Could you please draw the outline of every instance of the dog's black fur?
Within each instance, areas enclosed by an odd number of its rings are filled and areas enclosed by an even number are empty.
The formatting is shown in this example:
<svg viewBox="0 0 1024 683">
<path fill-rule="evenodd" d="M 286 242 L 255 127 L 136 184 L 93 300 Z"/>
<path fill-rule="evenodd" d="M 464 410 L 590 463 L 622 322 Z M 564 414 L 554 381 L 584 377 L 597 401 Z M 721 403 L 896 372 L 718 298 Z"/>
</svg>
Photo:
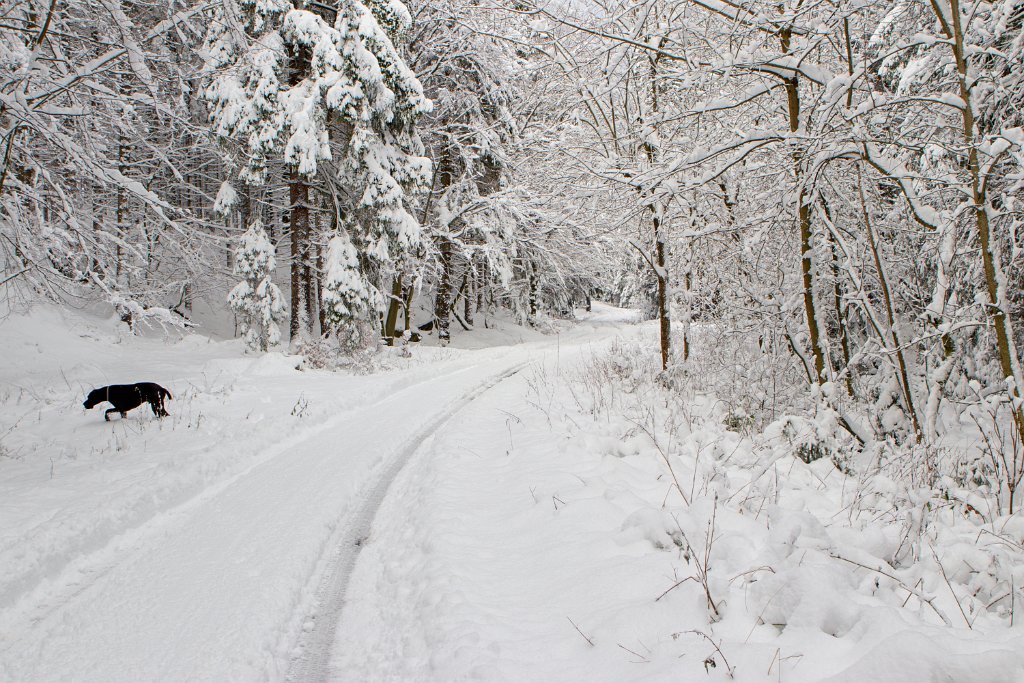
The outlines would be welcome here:
<svg viewBox="0 0 1024 683">
<path fill-rule="evenodd" d="M 156 383 L 147 382 L 126 385 L 112 385 L 96 389 L 90 392 L 83 404 L 86 409 L 90 409 L 102 402 L 109 402 L 115 407 L 104 412 L 105 420 L 109 421 L 111 413 L 119 413 L 123 419 L 128 411 L 140 406 L 144 402 L 148 402 L 154 414 L 159 418 L 170 415 L 164 407 L 164 398 L 173 399 L 169 391 Z"/>
</svg>

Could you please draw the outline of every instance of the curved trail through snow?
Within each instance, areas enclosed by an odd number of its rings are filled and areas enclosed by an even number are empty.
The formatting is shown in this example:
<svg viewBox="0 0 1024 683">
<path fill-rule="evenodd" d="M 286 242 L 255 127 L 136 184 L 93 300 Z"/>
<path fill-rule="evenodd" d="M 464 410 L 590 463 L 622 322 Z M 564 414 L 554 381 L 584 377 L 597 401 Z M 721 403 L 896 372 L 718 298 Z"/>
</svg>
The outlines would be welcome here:
<svg viewBox="0 0 1024 683">
<path fill-rule="evenodd" d="M 401 450 L 397 453 L 347 522 L 332 539 L 333 548 L 326 568 L 319 583 L 316 614 L 303 625 L 304 632 L 300 642 L 300 652 L 289 671 L 287 680 L 299 683 L 317 683 L 329 680 L 333 638 L 344 607 L 347 587 L 362 544 L 369 535 L 375 517 L 394 479 L 423 444 L 446 423 L 473 400 L 502 381 L 518 373 L 530 363 L 524 361 L 483 382 L 451 404 L 426 425 L 409 438 Z"/>
</svg>

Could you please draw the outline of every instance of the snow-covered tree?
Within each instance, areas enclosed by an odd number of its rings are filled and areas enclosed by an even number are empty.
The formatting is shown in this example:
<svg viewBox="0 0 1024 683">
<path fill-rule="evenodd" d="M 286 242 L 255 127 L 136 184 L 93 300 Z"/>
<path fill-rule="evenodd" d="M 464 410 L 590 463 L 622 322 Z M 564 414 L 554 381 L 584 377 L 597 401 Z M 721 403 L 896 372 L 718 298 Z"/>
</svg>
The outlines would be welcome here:
<svg viewBox="0 0 1024 683">
<path fill-rule="evenodd" d="M 28 283 L 34 291 L 58 299 L 68 294 L 117 302 L 126 315 L 182 322 L 187 314 L 187 295 L 200 273 L 211 272 L 205 260 L 212 250 L 211 231 L 202 230 L 205 186 L 198 169 L 216 167 L 200 117 L 193 118 L 195 100 L 189 87 L 198 62 L 191 47 L 198 37 L 200 8 L 187 3 L 54 2 L 35 0 L 4 7 L 0 43 L 0 269 L 0 287 Z M 183 317 L 167 316 L 171 308 Z"/>
<path fill-rule="evenodd" d="M 391 39 L 411 24 L 408 11 L 399 0 L 343 0 L 330 7 L 317 3 L 258 2 L 223 0 L 207 34 L 207 58 L 216 72 L 206 92 L 217 134 L 232 143 L 247 182 L 265 183 L 271 164 L 282 161 L 290 191 L 289 224 L 292 265 L 292 339 L 309 328 L 314 295 L 311 248 L 315 241 L 311 184 L 322 183 L 336 231 L 342 231 L 359 256 L 344 277 L 327 276 L 322 297 L 333 300 L 328 282 L 348 281 L 354 273 L 361 278 L 366 297 L 357 309 L 369 316 L 378 312 L 381 281 L 420 241 L 420 225 L 407 208 L 407 194 L 430 181 L 430 167 L 414 130 L 415 119 L 432 108 L 418 80 L 399 55 Z"/>
<path fill-rule="evenodd" d="M 236 252 L 234 275 L 244 278 L 229 293 L 228 302 L 238 318 L 246 343 L 251 349 L 266 352 L 269 347 L 279 343 L 281 337 L 278 323 L 283 322 L 286 311 L 283 294 L 271 278 L 276 265 L 275 251 L 260 221 L 256 219 L 241 237 Z"/>
<path fill-rule="evenodd" d="M 360 270 L 359 256 L 355 247 L 345 234 L 340 234 L 333 237 L 329 242 L 326 262 L 327 276 L 324 283 L 323 304 L 327 321 L 332 327 L 336 328 L 351 324 L 356 321 L 367 319 L 370 312 L 378 309 L 381 305 L 380 294 L 368 285 Z"/>
</svg>

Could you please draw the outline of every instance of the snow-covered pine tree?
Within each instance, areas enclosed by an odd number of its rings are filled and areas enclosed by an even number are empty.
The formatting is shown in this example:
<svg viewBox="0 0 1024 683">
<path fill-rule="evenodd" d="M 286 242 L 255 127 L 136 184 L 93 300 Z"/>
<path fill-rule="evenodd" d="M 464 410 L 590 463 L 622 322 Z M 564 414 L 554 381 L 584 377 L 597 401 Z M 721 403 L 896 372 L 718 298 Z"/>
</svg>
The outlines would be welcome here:
<svg viewBox="0 0 1024 683">
<path fill-rule="evenodd" d="M 346 256 L 329 260 L 342 272 L 327 271 L 321 298 L 325 320 L 336 326 L 350 322 L 355 311 L 367 318 L 378 313 L 384 299 L 380 294 L 381 283 L 420 242 L 420 223 L 406 210 L 406 194 L 429 183 L 431 166 L 414 131 L 415 119 L 432 108 L 418 80 L 401 58 L 390 37 L 411 25 L 409 13 L 399 0 L 342 0 L 333 6 L 303 2 L 223 0 L 207 36 L 207 57 L 216 74 L 206 92 L 218 136 L 234 142 L 245 180 L 251 183 L 266 183 L 270 163 L 284 161 L 291 196 L 290 221 L 292 268 L 292 336 L 307 330 L 302 316 L 312 308 L 310 282 L 310 185 L 318 179 L 329 183 L 336 230 L 330 251 Z M 332 292 L 332 283 L 352 283 L 355 277 L 359 286 Z M 363 298 L 357 304 L 350 300 L 355 294 Z M 330 177 L 317 176 L 326 167 Z"/>
<path fill-rule="evenodd" d="M 326 319 L 330 327 L 339 331 L 344 330 L 343 339 L 347 347 L 358 348 L 365 341 L 362 337 L 362 326 L 357 323 L 368 319 L 371 311 L 378 310 L 384 305 L 380 292 L 368 284 L 360 271 L 359 256 L 356 248 L 343 232 L 332 238 L 329 244 L 325 266 L 327 274 L 323 287 L 322 300 Z"/>
<path fill-rule="evenodd" d="M 236 252 L 235 275 L 244 278 L 229 292 L 228 301 L 240 321 L 246 343 L 251 349 L 266 352 L 269 347 L 278 343 L 281 337 L 278 324 L 284 320 L 286 311 L 282 292 L 272 281 L 271 277 L 276 265 L 274 249 L 260 221 L 256 219 L 242 236 Z"/>
</svg>

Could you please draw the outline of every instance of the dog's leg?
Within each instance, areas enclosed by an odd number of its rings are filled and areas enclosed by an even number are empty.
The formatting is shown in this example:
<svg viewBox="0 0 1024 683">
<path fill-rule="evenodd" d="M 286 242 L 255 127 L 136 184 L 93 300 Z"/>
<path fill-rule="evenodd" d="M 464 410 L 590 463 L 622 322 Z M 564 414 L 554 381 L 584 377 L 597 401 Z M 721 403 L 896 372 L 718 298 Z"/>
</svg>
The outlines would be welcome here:
<svg viewBox="0 0 1024 683">
<path fill-rule="evenodd" d="M 110 414 L 116 412 L 118 412 L 117 409 L 109 409 L 105 411 L 104 415 L 105 421 L 110 421 Z"/>
<path fill-rule="evenodd" d="M 154 415 L 160 418 L 168 415 L 167 411 L 165 411 L 163 397 L 158 394 L 155 398 L 149 402 Z"/>
</svg>

